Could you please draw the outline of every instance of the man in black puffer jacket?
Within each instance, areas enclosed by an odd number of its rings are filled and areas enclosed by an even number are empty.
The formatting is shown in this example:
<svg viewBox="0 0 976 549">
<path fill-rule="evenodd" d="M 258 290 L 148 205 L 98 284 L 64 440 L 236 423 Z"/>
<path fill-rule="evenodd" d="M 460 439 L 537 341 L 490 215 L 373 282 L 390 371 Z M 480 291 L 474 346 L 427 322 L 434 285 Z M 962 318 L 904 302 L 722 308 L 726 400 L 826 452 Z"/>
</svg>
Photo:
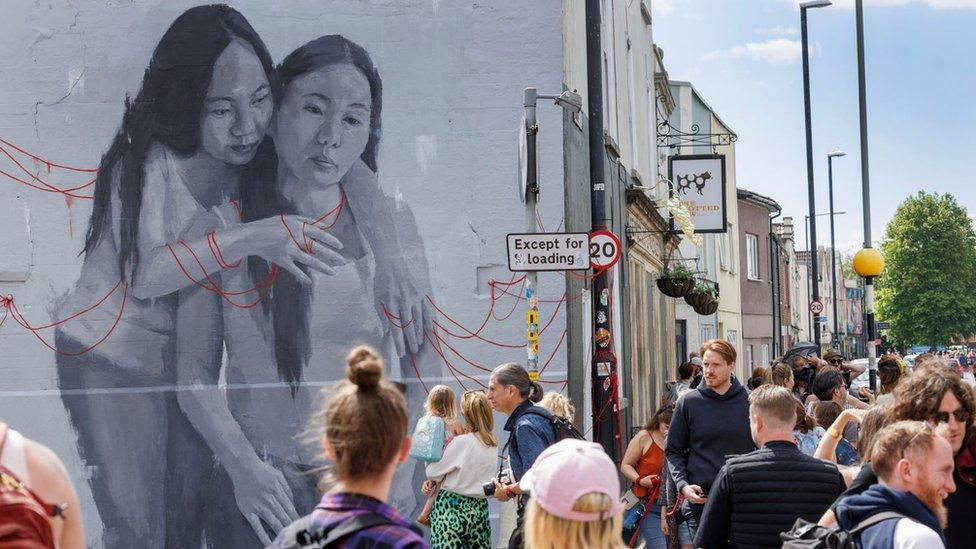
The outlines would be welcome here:
<svg viewBox="0 0 976 549">
<path fill-rule="evenodd" d="M 798 517 L 815 522 L 845 488 L 843 479 L 835 464 L 804 455 L 794 443 L 793 430 L 796 420 L 796 401 L 786 388 L 766 384 L 750 393 L 750 427 L 753 439 L 759 450 L 727 460 L 711 489 L 694 545 L 705 549 L 730 547 L 757 548 L 781 546 L 780 533 L 789 530 Z"/>
</svg>

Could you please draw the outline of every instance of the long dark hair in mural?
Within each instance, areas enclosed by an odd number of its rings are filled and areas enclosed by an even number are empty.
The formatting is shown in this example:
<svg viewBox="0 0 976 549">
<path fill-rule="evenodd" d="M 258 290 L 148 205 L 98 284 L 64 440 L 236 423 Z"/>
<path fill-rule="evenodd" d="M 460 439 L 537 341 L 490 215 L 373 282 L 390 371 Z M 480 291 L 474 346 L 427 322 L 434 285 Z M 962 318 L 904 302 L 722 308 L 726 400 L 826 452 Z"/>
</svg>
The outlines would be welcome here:
<svg viewBox="0 0 976 549">
<path fill-rule="evenodd" d="M 365 49 L 336 34 L 315 39 L 288 55 L 275 71 L 265 45 L 240 13 L 224 5 L 194 7 L 177 17 L 158 44 L 136 99 L 128 101 L 120 130 L 101 161 L 80 279 L 61 303 L 62 311 L 79 310 L 88 298 L 124 281 L 129 295 L 115 293 L 93 313 L 57 331 L 59 385 L 87 468 L 107 547 L 179 547 L 249 547 L 267 543 L 282 526 L 315 507 L 318 472 L 326 464 L 315 447 L 300 439 L 324 389 L 342 377 L 345 352 L 354 344 L 366 343 L 384 351 L 402 371 L 431 360 L 422 335 L 431 318 L 422 300 L 431 291 L 423 245 L 410 210 L 382 193 L 377 180 L 382 98 L 381 78 Z M 415 505 L 415 470 L 399 473 L 391 498 L 404 511 Z M 118 312 L 123 311 L 111 337 L 84 354 Z M 386 316 L 411 320 L 403 330 L 392 330 Z M 415 409 L 423 394 L 408 384 L 408 397 Z"/>
</svg>

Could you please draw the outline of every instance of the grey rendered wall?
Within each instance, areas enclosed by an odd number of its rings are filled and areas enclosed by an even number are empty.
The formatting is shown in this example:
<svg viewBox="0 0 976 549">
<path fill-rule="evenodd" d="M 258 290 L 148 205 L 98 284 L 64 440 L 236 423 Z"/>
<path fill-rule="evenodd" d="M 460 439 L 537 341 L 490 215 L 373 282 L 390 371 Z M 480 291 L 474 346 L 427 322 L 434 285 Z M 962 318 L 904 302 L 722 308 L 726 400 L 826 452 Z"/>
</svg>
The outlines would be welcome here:
<svg viewBox="0 0 976 549">
<path fill-rule="evenodd" d="M 378 162 L 380 187 L 401 206 L 413 210 L 430 267 L 433 299 L 464 326 L 475 330 L 487 314 L 489 302 L 488 279 L 508 280 L 504 234 L 526 230 L 521 203 L 516 199 L 517 139 L 523 87 L 563 90 L 563 10 L 559 0 L 470 2 L 380 0 L 351 2 L 314 0 L 287 2 L 253 0 L 229 2 L 249 19 L 277 61 L 305 41 L 326 34 L 341 34 L 365 47 L 376 64 L 384 82 L 383 134 Z M 66 165 L 95 167 L 119 125 L 125 97 L 135 95 L 152 51 L 167 26 L 195 1 L 137 0 L 128 2 L 12 0 L 4 3 L 0 30 L 0 137 L 38 156 Z M 4 251 L 0 256 L 0 294 L 12 295 L 26 318 L 36 325 L 58 320 L 49 313 L 55 300 L 70 290 L 79 276 L 81 247 L 91 208 L 87 202 L 33 189 L 0 175 Z M 30 333 L 9 320 L 0 329 L 0 419 L 52 448 L 64 459 L 79 491 L 90 545 L 101 546 L 101 520 L 91 497 L 85 465 L 75 448 L 76 438 L 62 405 L 54 370 L 54 353 Z M 539 108 L 540 171 L 544 187 L 583 179 L 585 155 L 563 156 L 564 145 L 585 146 L 584 131 L 564 137 L 563 130 L 576 128 L 555 108 Z M 450 341 L 468 359 L 487 368 L 506 361 L 524 362 L 524 350 L 495 347 L 474 339 Z M 521 342 L 524 335 L 521 308 L 504 323 L 490 319 L 483 336 L 501 342 Z M 564 217 L 564 192 L 545 191 L 538 208 L 549 231 Z M 566 327 L 563 308 L 542 338 L 540 359 L 547 359 Z M 542 274 L 539 294 L 545 299 L 558 299 L 566 290 L 563 276 Z M 566 347 L 556 351 L 545 379 L 566 379 Z M 427 379 L 461 388 L 439 358 L 427 370 L 440 373 Z M 454 366 L 485 383 L 486 374 L 449 355 Z M 573 231 L 589 215 L 586 207 L 571 212 L 566 227 Z M 512 297 L 501 298 L 499 318 L 513 306 Z M 25 167 L 44 174 L 49 166 L 30 160 Z M 18 169 L 1 157 L 0 168 L 12 174 Z M 542 304 L 542 317 L 547 320 L 556 305 Z M 37 335 L 53 344 L 53 334 L 40 331 Z M 58 181 L 67 184 L 78 180 L 65 176 Z"/>
</svg>

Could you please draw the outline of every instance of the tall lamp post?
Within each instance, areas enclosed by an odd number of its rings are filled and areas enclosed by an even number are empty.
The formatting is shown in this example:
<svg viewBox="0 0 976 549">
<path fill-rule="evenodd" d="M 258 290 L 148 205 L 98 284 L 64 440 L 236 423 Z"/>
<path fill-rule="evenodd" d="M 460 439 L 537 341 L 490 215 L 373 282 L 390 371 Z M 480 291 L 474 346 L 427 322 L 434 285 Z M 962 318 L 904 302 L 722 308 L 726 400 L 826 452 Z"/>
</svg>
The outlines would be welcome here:
<svg viewBox="0 0 976 549">
<path fill-rule="evenodd" d="M 812 137 L 808 42 L 807 21 L 807 9 L 827 7 L 833 3 L 829 0 L 810 0 L 800 3 L 802 58 L 806 141 L 808 193 L 810 225 L 811 261 L 812 276 L 815 281 L 818 276 L 816 225 L 816 218 Z M 814 342 L 819 354 L 821 346 L 821 337 L 819 321 L 819 314 L 814 314 L 813 325 Z M 813 284 L 813 293 L 811 297 L 811 301 L 819 300 L 819 284 Z"/>
<path fill-rule="evenodd" d="M 869 166 L 867 129 L 865 57 L 864 52 L 863 0 L 856 0 L 855 5 L 858 78 L 861 170 L 864 246 L 855 256 L 854 265 L 858 275 L 864 277 L 865 283 L 864 305 L 866 318 L 867 348 L 870 387 L 872 391 L 877 391 L 876 331 L 874 321 L 874 296 L 873 279 L 881 273 L 884 263 L 881 253 L 872 248 L 871 234 Z"/>
<path fill-rule="evenodd" d="M 838 318 L 838 299 L 837 276 L 835 237 L 834 208 L 832 177 L 832 158 L 845 156 L 847 153 L 840 151 L 835 151 L 828 154 L 828 178 L 829 198 L 830 216 L 831 250 L 832 255 L 831 259 L 833 303 L 833 329 L 832 346 L 836 343 L 833 339 L 838 337 L 839 329 Z"/>
</svg>

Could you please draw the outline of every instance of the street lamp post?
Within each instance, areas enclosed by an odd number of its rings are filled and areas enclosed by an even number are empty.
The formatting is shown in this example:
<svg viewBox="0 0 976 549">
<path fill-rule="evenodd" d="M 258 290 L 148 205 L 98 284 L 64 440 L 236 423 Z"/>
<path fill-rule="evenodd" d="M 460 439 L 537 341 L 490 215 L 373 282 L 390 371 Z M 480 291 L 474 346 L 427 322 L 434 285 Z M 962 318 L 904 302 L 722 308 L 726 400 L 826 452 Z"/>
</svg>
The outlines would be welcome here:
<svg viewBox="0 0 976 549">
<path fill-rule="evenodd" d="M 811 116 L 807 19 L 807 9 L 827 7 L 833 3 L 829 0 L 809 0 L 800 4 L 802 59 L 805 117 L 808 193 L 810 225 L 811 263 L 812 276 L 815 281 L 818 276 L 816 225 L 816 216 Z M 819 323 L 819 314 L 814 314 L 813 323 L 814 342 L 820 353 L 821 337 Z M 813 284 L 813 294 L 810 301 L 819 300 L 819 284 Z"/>
<path fill-rule="evenodd" d="M 834 207 L 832 177 L 832 161 L 834 157 L 841 157 L 847 154 L 841 151 L 835 151 L 828 154 L 828 178 L 829 198 L 830 216 L 831 250 L 832 255 L 831 259 L 833 303 L 833 330 L 832 344 L 836 344 L 833 340 L 838 337 L 839 330 L 838 315 L 838 298 L 837 277 L 835 236 Z"/>
<path fill-rule="evenodd" d="M 811 247 L 811 217 L 805 214 L 805 226 L 808 250 L 811 259 L 811 263 L 806 263 L 807 271 L 811 286 L 810 291 L 812 296 L 816 286 L 817 298 L 819 298 L 819 279 L 814 279 L 811 273 L 811 265 L 817 254 Z M 833 224 L 833 217 L 841 215 L 845 215 L 847 211 L 841 211 L 837 212 L 831 211 L 817 214 L 813 217 L 830 216 L 832 226 Z M 811 319 L 812 313 L 811 311 L 808 316 L 808 325 L 811 331 L 815 329 L 812 325 L 815 319 L 819 324 L 819 314 Z M 834 287 L 834 303 L 836 303 L 836 285 Z"/>
<path fill-rule="evenodd" d="M 858 77 L 861 174 L 864 242 L 863 249 L 856 255 L 861 255 L 864 259 L 863 263 L 864 271 L 858 270 L 858 274 L 865 279 L 864 305 L 866 318 L 867 348 L 870 389 L 877 392 L 877 355 L 875 342 L 876 334 L 874 319 L 874 296 L 873 279 L 881 273 L 884 263 L 880 253 L 872 249 L 871 232 L 869 166 L 867 126 L 865 57 L 864 52 L 863 0 L 856 0 L 855 4 Z"/>
</svg>

